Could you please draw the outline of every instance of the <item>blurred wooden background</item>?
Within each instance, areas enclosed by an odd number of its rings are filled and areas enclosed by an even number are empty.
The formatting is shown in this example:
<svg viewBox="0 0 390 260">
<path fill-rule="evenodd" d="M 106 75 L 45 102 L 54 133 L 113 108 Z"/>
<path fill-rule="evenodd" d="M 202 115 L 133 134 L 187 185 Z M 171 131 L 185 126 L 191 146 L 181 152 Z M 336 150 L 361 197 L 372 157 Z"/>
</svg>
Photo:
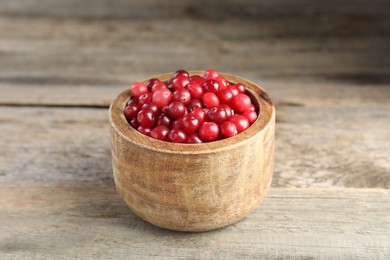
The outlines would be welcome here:
<svg viewBox="0 0 390 260">
<path fill-rule="evenodd" d="M 114 238 L 101 235 L 115 231 L 119 240 L 149 234 L 139 239 L 149 251 L 136 251 L 141 256 L 150 256 L 162 250 L 176 256 L 208 258 L 216 253 L 220 256 L 250 257 L 263 256 L 278 259 L 299 257 L 332 259 L 339 258 L 385 259 L 389 255 L 390 241 L 389 199 L 390 176 L 390 0 L 363 1 L 343 0 L 312 1 L 308 0 L 285 1 L 247 0 L 210 1 L 104 0 L 0 0 L 0 213 L 0 249 L 9 257 L 48 256 L 72 245 L 71 241 L 86 241 L 103 255 L 116 244 Z M 246 221 L 210 236 L 204 234 L 195 238 L 169 233 L 150 227 L 129 213 L 116 195 L 113 185 L 108 131 L 107 108 L 117 93 L 133 82 L 154 75 L 179 69 L 200 70 L 209 68 L 245 77 L 262 85 L 275 101 L 277 110 L 276 161 L 273 188 L 268 202 Z M 161 244 L 161 236 L 168 240 L 173 237 L 179 245 L 202 247 L 204 240 L 218 248 L 198 251 L 174 249 L 176 244 Z M 133 228 L 118 230 L 113 227 L 113 218 Z M 76 247 L 81 256 L 94 257 L 93 252 Z M 84 228 L 89 222 L 100 226 L 100 233 L 92 228 Z M 68 223 L 66 230 L 55 227 L 58 223 Z M 55 200 L 57 191 L 63 195 L 63 201 Z M 36 237 L 44 228 L 46 239 Z M 251 237 L 251 245 L 239 234 Z M 25 206 L 35 203 L 43 210 Z M 122 245 L 123 255 L 131 245 Z M 310 223 L 322 223 L 320 230 Z M 274 232 L 272 236 L 266 235 L 270 227 Z M 295 205 L 298 209 L 291 211 L 289 205 Z M 102 201 L 92 202 L 95 195 Z M 82 197 L 84 202 L 76 203 L 76 199 Z M 98 184 L 103 193 L 94 189 Z M 45 245 L 54 246 L 52 252 Z M 230 241 L 225 247 L 221 241 Z M 358 211 L 360 219 L 354 219 Z M 26 240 L 20 234 L 28 234 Z M 36 238 L 37 244 L 29 243 Z"/>
</svg>

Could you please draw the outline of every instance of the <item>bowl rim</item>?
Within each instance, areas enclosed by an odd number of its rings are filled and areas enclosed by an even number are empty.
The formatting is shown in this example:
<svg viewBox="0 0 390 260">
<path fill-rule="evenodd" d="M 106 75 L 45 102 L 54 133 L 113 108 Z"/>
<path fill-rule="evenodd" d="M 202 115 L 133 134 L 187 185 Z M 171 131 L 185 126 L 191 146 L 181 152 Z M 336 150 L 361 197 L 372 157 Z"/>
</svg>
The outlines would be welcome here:
<svg viewBox="0 0 390 260">
<path fill-rule="evenodd" d="M 109 118 L 111 129 L 127 141 L 145 149 L 167 153 L 182 154 L 205 154 L 219 152 L 232 149 L 238 146 L 244 145 L 268 129 L 271 124 L 275 119 L 275 108 L 272 101 L 263 88 L 253 82 L 235 75 L 224 73 L 218 73 L 232 82 L 241 82 L 246 88 L 247 92 L 251 97 L 252 101 L 259 112 L 257 119 L 249 128 L 237 135 L 229 138 L 200 144 L 174 143 L 158 140 L 144 135 L 129 125 L 123 113 L 123 110 L 130 96 L 130 86 L 124 89 L 115 99 L 111 104 L 109 108 Z M 146 83 L 150 78 L 157 78 L 161 80 L 167 80 L 173 76 L 174 73 L 166 73 L 150 77 L 146 80 L 141 81 Z M 190 75 L 202 75 L 204 71 L 197 70 L 195 71 L 189 71 Z"/>
</svg>

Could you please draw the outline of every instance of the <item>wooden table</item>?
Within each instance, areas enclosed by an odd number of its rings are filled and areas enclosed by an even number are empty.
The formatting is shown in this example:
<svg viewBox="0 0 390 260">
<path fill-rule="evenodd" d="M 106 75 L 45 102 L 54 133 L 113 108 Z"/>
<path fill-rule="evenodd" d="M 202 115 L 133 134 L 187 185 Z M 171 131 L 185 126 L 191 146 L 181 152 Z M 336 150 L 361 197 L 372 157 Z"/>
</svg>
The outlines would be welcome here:
<svg viewBox="0 0 390 260">
<path fill-rule="evenodd" d="M 206 1 L 102 1 L 1 0 L 0 5 L 0 259 L 61 259 L 66 258 L 97 259 L 184 258 L 209 259 L 390 259 L 390 9 L 387 1 L 297 1 L 293 4 L 282 1 L 229 1 L 219 6 L 215 3 L 206 5 Z M 131 82 L 181 68 L 192 70 L 210 68 L 240 75 L 261 84 L 277 104 L 276 162 L 273 185 L 269 194 L 257 210 L 240 222 L 220 230 L 204 233 L 178 233 L 160 229 L 147 224 L 131 213 L 116 193 L 112 177 L 107 114 L 107 107 L 116 95 Z"/>
</svg>

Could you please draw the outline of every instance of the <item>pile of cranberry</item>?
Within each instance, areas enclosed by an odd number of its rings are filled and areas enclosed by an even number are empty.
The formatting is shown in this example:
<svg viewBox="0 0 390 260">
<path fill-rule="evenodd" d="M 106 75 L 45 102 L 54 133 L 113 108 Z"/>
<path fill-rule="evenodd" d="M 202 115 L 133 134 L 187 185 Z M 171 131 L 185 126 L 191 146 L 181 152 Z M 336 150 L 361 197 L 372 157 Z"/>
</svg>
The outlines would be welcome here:
<svg viewBox="0 0 390 260">
<path fill-rule="evenodd" d="M 171 79 L 164 81 L 153 78 L 146 83 L 140 82 L 134 83 L 131 88 L 131 96 L 124 110 L 124 115 L 131 126 L 147 136 L 160 140 L 178 143 L 198 143 L 209 142 L 234 136 L 248 128 L 257 119 L 257 114 L 249 96 L 245 94 L 245 86 L 240 83 L 231 83 L 214 70 L 207 70 L 202 77 L 197 75 L 190 76 L 186 70 L 177 70 Z"/>
</svg>

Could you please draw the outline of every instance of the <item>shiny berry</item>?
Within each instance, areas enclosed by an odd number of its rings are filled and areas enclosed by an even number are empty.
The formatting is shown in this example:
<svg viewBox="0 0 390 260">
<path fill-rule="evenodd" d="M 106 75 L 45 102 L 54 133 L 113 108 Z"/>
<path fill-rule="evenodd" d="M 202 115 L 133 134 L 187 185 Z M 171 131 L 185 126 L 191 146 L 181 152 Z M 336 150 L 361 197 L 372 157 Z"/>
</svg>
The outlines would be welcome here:
<svg viewBox="0 0 390 260">
<path fill-rule="evenodd" d="M 152 94 L 149 92 L 146 93 L 142 95 L 138 98 L 138 103 L 141 107 L 142 106 L 146 103 L 150 102 L 152 98 Z"/>
<path fill-rule="evenodd" d="M 233 85 L 228 85 L 226 89 L 230 90 L 233 95 L 233 97 L 239 94 L 240 93 L 238 89 Z"/>
<path fill-rule="evenodd" d="M 151 130 L 150 137 L 160 140 L 165 141 L 167 138 L 169 131 L 170 131 L 168 127 L 161 125 L 155 127 Z"/>
<path fill-rule="evenodd" d="M 203 109 L 199 108 L 195 108 L 195 109 L 188 113 L 190 114 L 187 115 L 192 116 L 198 119 L 199 123 L 199 125 L 202 125 L 205 121 L 207 116 L 207 112 Z"/>
<path fill-rule="evenodd" d="M 142 110 L 138 113 L 137 118 L 137 120 L 140 125 L 141 126 L 145 128 L 150 128 L 154 126 L 156 119 L 155 121 L 155 116 L 153 112 L 154 111 L 148 110 Z"/>
<path fill-rule="evenodd" d="M 187 137 L 187 143 L 195 144 L 202 143 L 204 142 L 202 141 L 197 133 L 191 133 L 193 134 L 188 134 Z"/>
<path fill-rule="evenodd" d="M 150 136 L 151 132 L 152 129 L 150 128 L 145 128 L 141 126 L 140 125 L 137 129 L 138 131 L 145 135 Z"/>
<path fill-rule="evenodd" d="M 219 83 L 220 90 L 226 89 L 229 84 L 229 83 L 225 78 L 221 77 L 218 77 L 214 79 Z"/>
<path fill-rule="evenodd" d="M 235 124 L 233 122 L 229 121 L 226 121 L 222 123 L 219 128 L 220 128 L 220 133 L 222 137 L 222 138 L 226 138 L 231 137 L 238 134 L 237 128 Z"/>
<path fill-rule="evenodd" d="M 182 88 L 183 89 L 176 90 L 173 95 L 173 101 L 178 101 L 184 104 L 184 105 L 188 105 L 190 103 L 191 99 L 191 95 L 188 89 Z"/>
<path fill-rule="evenodd" d="M 220 89 L 220 85 L 219 85 L 218 81 L 214 80 L 215 79 L 211 79 L 209 80 L 208 80 L 204 83 L 202 85 L 204 92 L 209 92 L 218 93 Z"/>
<path fill-rule="evenodd" d="M 197 99 L 191 99 L 191 100 L 187 106 L 188 111 L 191 111 L 197 108 L 202 108 L 202 104 L 201 100 Z"/>
<path fill-rule="evenodd" d="M 240 112 L 240 113 L 246 110 L 252 105 L 250 97 L 248 95 L 240 93 L 233 98 L 232 104 L 232 108 L 236 111 Z"/>
<path fill-rule="evenodd" d="M 136 117 L 134 118 L 132 118 L 130 122 L 129 122 L 131 126 L 135 129 L 138 129 L 140 125 L 139 124 Z"/>
<path fill-rule="evenodd" d="M 185 143 L 187 139 L 187 135 L 186 134 L 182 129 L 179 128 L 175 128 L 171 130 L 170 131 L 167 138 L 168 138 L 168 141 L 176 143 Z"/>
<path fill-rule="evenodd" d="M 247 118 L 241 115 L 236 115 L 229 119 L 229 121 L 233 122 L 236 126 L 238 133 L 240 133 L 246 129 L 250 126 L 249 122 Z"/>
<path fill-rule="evenodd" d="M 210 69 L 211 70 L 207 70 L 204 74 L 203 77 L 206 79 L 214 79 L 219 77 L 220 76 L 218 72 L 216 70 Z"/>
<path fill-rule="evenodd" d="M 202 97 L 202 101 L 203 105 L 207 108 L 211 108 L 219 105 L 219 100 L 216 94 L 211 92 L 206 92 Z"/>
<path fill-rule="evenodd" d="M 185 76 L 181 75 L 176 76 L 178 77 L 173 78 L 172 83 L 173 88 L 174 90 L 178 90 L 188 85 L 189 83 L 189 78 Z"/>
<path fill-rule="evenodd" d="M 160 113 L 160 110 L 155 103 L 150 102 L 148 103 L 147 103 L 142 106 L 142 110 L 151 110 L 156 118 Z"/>
<path fill-rule="evenodd" d="M 192 99 L 193 98 L 197 99 L 201 98 L 204 92 L 202 86 L 197 82 L 192 82 L 187 85 L 187 88 L 190 93 Z"/>
<path fill-rule="evenodd" d="M 195 116 L 191 115 L 186 115 L 182 118 L 182 122 L 181 125 L 183 130 L 187 133 L 193 133 L 198 129 L 200 125 L 199 121 Z"/>
<path fill-rule="evenodd" d="M 152 102 L 157 105 L 157 107 L 161 109 L 162 108 L 168 105 L 172 99 L 173 95 L 171 91 L 167 89 L 161 89 L 161 90 L 154 92 L 152 98 Z"/>
<path fill-rule="evenodd" d="M 131 88 L 131 93 L 132 97 L 138 98 L 139 97 L 143 94 L 147 93 L 148 91 L 148 89 L 146 85 L 142 82 L 137 82 L 133 84 Z"/>
<path fill-rule="evenodd" d="M 129 122 L 132 118 L 136 117 L 140 109 L 140 108 L 135 102 L 131 103 L 127 106 L 125 107 L 124 111 L 123 111 L 126 118 Z"/>
<path fill-rule="evenodd" d="M 213 122 L 217 123 L 218 125 L 227 120 L 227 115 L 225 110 L 224 107 L 218 106 L 216 107 L 210 108 L 207 114 L 208 119 Z"/>
<path fill-rule="evenodd" d="M 175 78 L 176 77 L 179 75 L 186 76 L 184 77 L 189 77 L 189 73 L 185 70 L 179 70 L 175 72 L 173 77 Z"/>
<path fill-rule="evenodd" d="M 218 97 L 221 104 L 226 104 L 230 105 L 232 101 L 234 96 L 231 90 L 229 89 L 223 89 L 218 93 Z"/>
<path fill-rule="evenodd" d="M 233 111 L 230 106 L 226 105 L 227 104 L 223 104 L 219 106 L 221 107 L 225 110 L 226 114 L 227 120 L 231 118 L 234 114 Z"/>
<path fill-rule="evenodd" d="M 163 125 L 169 127 L 171 126 L 172 122 L 171 118 L 166 114 L 165 113 L 161 113 L 157 118 L 156 125 Z"/>
<path fill-rule="evenodd" d="M 153 92 L 152 91 L 153 86 L 159 82 L 160 82 L 160 80 L 155 78 L 153 78 L 149 80 L 146 84 L 147 87 L 149 92 Z"/>
<path fill-rule="evenodd" d="M 213 122 L 206 122 L 201 125 L 198 131 L 199 136 L 201 140 L 209 142 L 217 139 L 219 134 L 219 128 L 217 124 Z"/>
<path fill-rule="evenodd" d="M 181 130 L 182 126 L 182 118 L 180 118 L 172 122 L 171 129 L 178 128 L 180 128 Z"/>
<path fill-rule="evenodd" d="M 240 93 L 245 93 L 245 86 L 241 83 L 237 83 L 234 85 L 239 92 Z"/>
<path fill-rule="evenodd" d="M 157 82 L 153 85 L 151 90 L 153 93 L 160 90 L 164 89 L 168 89 L 168 85 L 164 82 L 158 81 L 160 82 Z"/>
<path fill-rule="evenodd" d="M 183 103 L 176 101 L 172 102 L 168 105 L 168 115 L 173 118 L 176 119 L 180 118 L 181 117 L 185 114 L 186 110 L 186 108 Z"/>
<path fill-rule="evenodd" d="M 243 112 L 242 115 L 248 119 L 250 125 L 254 123 L 255 122 L 257 118 L 257 114 L 256 111 L 251 110 L 247 110 Z"/>
</svg>

